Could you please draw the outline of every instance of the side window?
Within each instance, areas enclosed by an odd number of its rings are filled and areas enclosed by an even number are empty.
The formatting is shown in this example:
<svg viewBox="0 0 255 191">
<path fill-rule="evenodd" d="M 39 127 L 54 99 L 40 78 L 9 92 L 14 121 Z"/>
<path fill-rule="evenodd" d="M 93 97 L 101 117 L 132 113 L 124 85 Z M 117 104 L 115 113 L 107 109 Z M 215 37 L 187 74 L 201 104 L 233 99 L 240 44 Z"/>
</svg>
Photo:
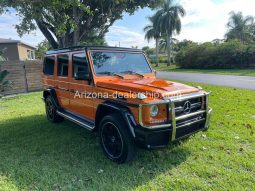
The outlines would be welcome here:
<svg viewBox="0 0 255 191">
<path fill-rule="evenodd" d="M 44 60 L 43 73 L 46 75 L 54 75 L 54 71 L 55 57 L 53 56 L 49 56 L 51 57 L 45 57 Z"/>
<path fill-rule="evenodd" d="M 73 72 L 72 76 L 75 77 L 78 72 L 86 74 L 88 74 L 89 69 L 89 65 L 87 59 L 87 57 L 85 53 L 76 53 L 78 54 L 73 54 L 72 63 L 73 61 Z"/>
<path fill-rule="evenodd" d="M 67 77 L 68 75 L 68 55 L 60 55 L 57 60 L 58 62 L 58 76 L 60 76 Z"/>
</svg>

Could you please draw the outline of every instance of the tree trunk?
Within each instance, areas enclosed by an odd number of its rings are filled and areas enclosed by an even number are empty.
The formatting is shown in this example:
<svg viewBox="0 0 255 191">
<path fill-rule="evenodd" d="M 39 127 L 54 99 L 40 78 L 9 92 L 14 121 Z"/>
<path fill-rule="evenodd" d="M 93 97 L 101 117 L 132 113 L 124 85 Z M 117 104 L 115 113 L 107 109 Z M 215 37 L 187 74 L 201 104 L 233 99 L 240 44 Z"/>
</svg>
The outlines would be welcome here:
<svg viewBox="0 0 255 191">
<path fill-rule="evenodd" d="M 159 65 L 159 38 L 156 38 L 156 67 L 160 66 Z"/>
<path fill-rule="evenodd" d="M 72 41 L 73 46 L 78 46 L 79 42 L 79 29 L 74 29 L 73 34 L 73 43 Z M 78 12 L 78 11 L 77 7 L 73 7 L 73 17 L 77 25 L 79 23 Z"/>
<path fill-rule="evenodd" d="M 171 64 L 171 43 L 170 45 L 171 41 L 170 43 L 171 39 L 171 37 L 169 33 L 167 33 L 167 51 L 168 61 L 167 66 L 170 66 Z"/>
<path fill-rule="evenodd" d="M 48 29 L 42 22 L 38 21 L 36 21 L 38 27 L 46 38 L 51 45 L 54 49 L 57 49 L 59 46 L 58 41 L 57 43 L 52 34 Z"/>
</svg>

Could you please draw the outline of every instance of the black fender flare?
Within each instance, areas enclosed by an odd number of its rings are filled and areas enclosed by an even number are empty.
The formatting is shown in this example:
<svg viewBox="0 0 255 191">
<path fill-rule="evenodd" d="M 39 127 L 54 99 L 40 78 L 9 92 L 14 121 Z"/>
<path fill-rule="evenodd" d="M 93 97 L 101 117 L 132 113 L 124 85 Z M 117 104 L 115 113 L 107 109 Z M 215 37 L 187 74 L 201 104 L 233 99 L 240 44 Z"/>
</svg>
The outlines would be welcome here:
<svg viewBox="0 0 255 191">
<path fill-rule="evenodd" d="M 96 113 L 95 122 L 96 122 L 95 124 L 96 128 L 98 128 L 100 121 L 102 118 L 102 117 L 106 116 L 106 112 L 109 113 L 115 112 L 121 115 L 122 119 L 124 120 L 127 125 L 132 136 L 134 138 L 136 137 L 134 128 L 137 125 L 128 107 L 122 105 L 118 103 L 115 103 L 110 101 L 106 101 L 98 105 Z"/>
<path fill-rule="evenodd" d="M 50 96 L 53 98 L 53 104 L 56 106 L 57 110 L 61 111 L 59 110 L 61 110 L 60 104 L 59 104 L 55 90 L 52 88 L 47 88 L 49 89 L 45 89 L 43 92 L 43 100 L 46 101 L 46 99 L 49 95 Z"/>
</svg>

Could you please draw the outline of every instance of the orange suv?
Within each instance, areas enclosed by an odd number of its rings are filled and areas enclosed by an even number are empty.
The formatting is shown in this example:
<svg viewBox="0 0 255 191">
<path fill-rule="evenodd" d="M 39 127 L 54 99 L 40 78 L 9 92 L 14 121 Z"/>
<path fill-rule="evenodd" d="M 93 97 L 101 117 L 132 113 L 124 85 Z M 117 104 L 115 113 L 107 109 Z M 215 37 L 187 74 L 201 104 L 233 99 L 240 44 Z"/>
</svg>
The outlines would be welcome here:
<svg viewBox="0 0 255 191">
<path fill-rule="evenodd" d="M 140 145 L 149 149 L 161 148 L 167 146 L 169 142 L 182 139 L 187 137 L 194 133 L 208 129 L 212 109 L 208 107 L 208 93 L 200 88 L 191 87 L 183 84 L 165 80 L 157 79 L 155 73 L 151 67 L 143 51 L 135 49 L 120 48 L 114 47 L 74 47 L 70 48 L 48 51 L 45 56 L 44 61 L 44 87 L 43 98 L 45 102 L 46 112 L 48 120 L 55 123 L 60 122 L 65 118 L 89 130 L 98 132 L 101 146 L 105 155 L 114 162 L 121 163 L 127 162 L 133 159 L 136 153 L 136 145 Z"/>
</svg>

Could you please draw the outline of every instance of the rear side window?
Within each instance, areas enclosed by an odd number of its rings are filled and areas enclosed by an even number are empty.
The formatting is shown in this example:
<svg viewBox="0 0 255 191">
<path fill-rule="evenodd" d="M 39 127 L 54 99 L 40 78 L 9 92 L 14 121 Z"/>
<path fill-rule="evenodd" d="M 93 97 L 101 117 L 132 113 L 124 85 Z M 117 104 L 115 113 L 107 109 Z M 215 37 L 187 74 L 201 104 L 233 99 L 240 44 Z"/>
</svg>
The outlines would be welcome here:
<svg viewBox="0 0 255 191">
<path fill-rule="evenodd" d="M 73 63 L 73 78 L 77 72 L 83 72 L 88 74 L 88 68 L 89 68 L 86 54 L 84 53 L 76 53 L 78 54 L 73 54 L 73 59 L 72 57 Z"/>
<path fill-rule="evenodd" d="M 68 55 L 61 55 L 59 56 L 58 57 L 58 76 L 60 76 L 67 77 L 68 75 Z"/>
<path fill-rule="evenodd" d="M 49 56 L 51 57 L 45 57 L 44 62 L 44 64 L 43 71 L 45 75 L 52 75 L 54 74 L 54 70 L 55 58 L 54 56 Z"/>
</svg>

